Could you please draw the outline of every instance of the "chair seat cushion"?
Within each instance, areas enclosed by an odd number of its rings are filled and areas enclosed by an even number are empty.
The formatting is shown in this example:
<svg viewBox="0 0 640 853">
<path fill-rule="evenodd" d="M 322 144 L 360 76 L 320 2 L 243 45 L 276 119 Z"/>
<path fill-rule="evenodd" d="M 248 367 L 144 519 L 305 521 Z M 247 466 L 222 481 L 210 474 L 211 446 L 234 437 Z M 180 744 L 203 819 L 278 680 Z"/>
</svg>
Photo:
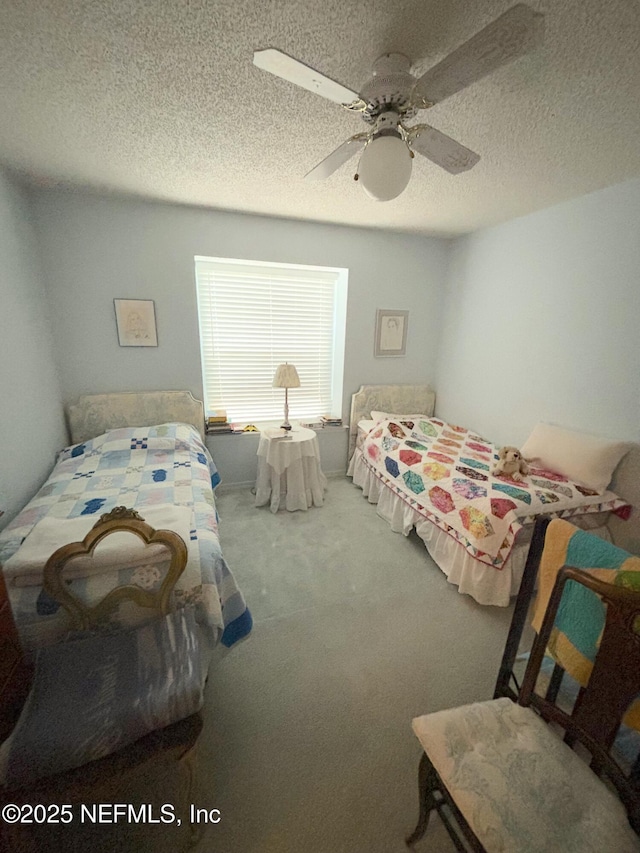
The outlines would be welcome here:
<svg viewBox="0 0 640 853">
<path fill-rule="evenodd" d="M 588 853 L 640 851 L 640 840 L 630 827 L 624 807 L 617 797 L 534 711 L 516 704 L 506 697 L 496 700 L 459 707 L 415 718 L 412 723 L 414 731 L 445 786 L 477 837 L 489 853 L 550 853 L 554 851 Z"/>
</svg>

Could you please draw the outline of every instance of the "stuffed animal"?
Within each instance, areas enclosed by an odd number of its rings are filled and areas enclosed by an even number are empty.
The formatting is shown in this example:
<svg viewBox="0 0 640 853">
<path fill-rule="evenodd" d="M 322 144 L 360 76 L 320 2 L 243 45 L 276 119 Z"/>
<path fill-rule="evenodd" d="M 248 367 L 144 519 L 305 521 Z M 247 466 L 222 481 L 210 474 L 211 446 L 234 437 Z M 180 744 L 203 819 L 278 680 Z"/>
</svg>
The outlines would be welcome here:
<svg viewBox="0 0 640 853">
<path fill-rule="evenodd" d="M 499 458 L 493 467 L 492 474 L 496 476 L 504 475 L 515 481 L 522 481 L 524 476 L 529 473 L 529 468 L 526 461 L 522 456 L 518 448 L 511 446 L 504 446 L 499 451 Z"/>
</svg>

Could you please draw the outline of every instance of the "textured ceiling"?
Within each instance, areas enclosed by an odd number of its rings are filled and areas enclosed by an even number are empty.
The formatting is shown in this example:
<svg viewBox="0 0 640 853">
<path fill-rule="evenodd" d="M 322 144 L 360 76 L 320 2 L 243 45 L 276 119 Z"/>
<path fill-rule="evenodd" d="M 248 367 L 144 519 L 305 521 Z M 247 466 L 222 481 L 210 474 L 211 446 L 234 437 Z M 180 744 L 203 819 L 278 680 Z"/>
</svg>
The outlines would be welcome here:
<svg viewBox="0 0 640 853">
<path fill-rule="evenodd" d="M 305 182 L 302 176 L 349 136 L 366 128 L 360 117 L 254 67 L 252 50 L 275 46 L 357 91 L 370 77 L 372 62 L 384 52 L 400 51 L 412 58 L 414 73 L 422 73 L 512 5 L 514 0 L 229 0 L 2 0 L 0 7 L 0 160 L 40 186 L 80 186 L 184 203 L 286 217 L 446 235 L 471 231 L 640 175 L 640 2 L 633 0 L 529 0 L 529 5 L 545 14 L 546 34 L 543 46 L 418 116 L 480 154 L 481 162 L 470 172 L 453 176 L 417 156 L 409 189 L 392 202 L 373 202 L 353 180 L 356 161 L 350 161 L 324 182 Z"/>
</svg>

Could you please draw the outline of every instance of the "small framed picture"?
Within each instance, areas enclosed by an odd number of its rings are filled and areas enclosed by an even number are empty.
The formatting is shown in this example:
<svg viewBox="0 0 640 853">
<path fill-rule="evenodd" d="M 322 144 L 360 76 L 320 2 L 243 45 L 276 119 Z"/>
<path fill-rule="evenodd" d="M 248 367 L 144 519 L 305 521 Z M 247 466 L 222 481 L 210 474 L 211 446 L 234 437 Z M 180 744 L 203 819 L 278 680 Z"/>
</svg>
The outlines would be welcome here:
<svg viewBox="0 0 640 853">
<path fill-rule="evenodd" d="M 114 299 L 114 304 L 119 345 L 123 347 L 127 346 L 142 347 L 158 347 L 154 300 Z"/>
<path fill-rule="evenodd" d="M 376 324 L 374 357 L 384 357 L 405 356 L 408 325 L 408 311 L 377 309 Z"/>
</svg>

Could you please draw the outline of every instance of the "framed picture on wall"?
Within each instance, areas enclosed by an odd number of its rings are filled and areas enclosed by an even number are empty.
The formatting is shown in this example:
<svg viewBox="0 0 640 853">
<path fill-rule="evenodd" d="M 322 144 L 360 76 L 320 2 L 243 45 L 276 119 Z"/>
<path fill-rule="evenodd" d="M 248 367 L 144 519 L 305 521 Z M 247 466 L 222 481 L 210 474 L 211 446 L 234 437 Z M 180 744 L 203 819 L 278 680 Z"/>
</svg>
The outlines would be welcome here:
<svg viewBox="0 0 640 853">
<path fill-rule="evenodd" d="M 377 309 L 374 357 L 384 357 L 405 356 L 408 325 L 408 311 L 381 309 Z"/>
<path fill-rule="evenodd" d="M 142 347 L 158 347 L 154 300 L 114 299 L 115 314 L 119 345 L 123 347 L 127 346 Z"/>
</svg>

